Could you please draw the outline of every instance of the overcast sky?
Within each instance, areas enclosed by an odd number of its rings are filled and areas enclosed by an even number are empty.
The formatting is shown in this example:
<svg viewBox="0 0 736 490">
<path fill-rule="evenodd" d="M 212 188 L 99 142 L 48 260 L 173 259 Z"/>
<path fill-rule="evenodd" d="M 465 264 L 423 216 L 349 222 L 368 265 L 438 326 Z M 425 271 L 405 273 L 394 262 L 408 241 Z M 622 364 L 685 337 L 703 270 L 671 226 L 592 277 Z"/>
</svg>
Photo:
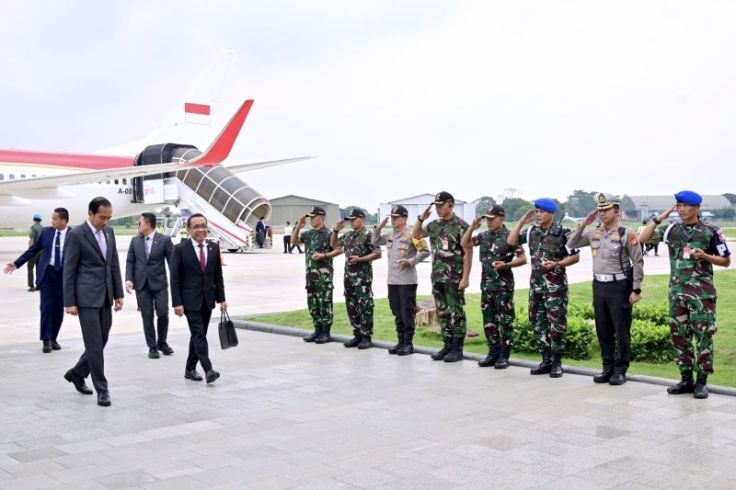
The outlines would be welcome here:
<svg viewBox="0 0 736 490">
<path fill-rule="evenodd" d="M 451 1 L 445 0 L 295 1 L 4 1 L 0 42 L 0 106 L 3 120 L 0 147 L 89 152 L 142 138 L 162 120 L 214 54 L 226 48 L 239 54 L 233 81 L 232 100 L 255 98 L 255 104 L 231 158 L 236 163 L 305 155 L 319 157 L 305 163 L 243 174 L 244 180 L 270 198 L 292 193 L 375 210 L 380 202 L 446 189 L 462 200 L 514 192 L 528 199 L 547 195 L 563 200 L 575 189 L 598 190 L 622 194 L 671 194 L 686 187 L 709 195 L 736 191 L 733 157 L 736 153 L 736 1 Z"/>
</svg>

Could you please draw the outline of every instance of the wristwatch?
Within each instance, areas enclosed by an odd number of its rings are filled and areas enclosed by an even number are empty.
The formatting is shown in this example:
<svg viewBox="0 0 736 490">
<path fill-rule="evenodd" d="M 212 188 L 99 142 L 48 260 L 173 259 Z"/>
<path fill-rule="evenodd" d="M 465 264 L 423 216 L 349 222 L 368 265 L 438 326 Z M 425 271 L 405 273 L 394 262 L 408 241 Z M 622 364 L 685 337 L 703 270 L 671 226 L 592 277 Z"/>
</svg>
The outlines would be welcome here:
<svg viewBox="0 0 736 490">
<path fill-rule="evenodd" d="M 660 220 L 656 217 L 655 217 L 651 219 L 653 220 L 652 221 L 656 224 L 658 225 L 661 224 L 662 221 Z"/>
<path fill-rule="evenodd" d="M 641 295 L 641 289 L 639 288 L 635 288 L 637 289 L 632 289 L 632 292 L 636 293 L 637 295 Z"/>
<path fill-rule="evenodd" d="M 418 216 L 417 219 L 419 222 L 423 222 L 425 220 L 420 216 Z"/>
</svg>

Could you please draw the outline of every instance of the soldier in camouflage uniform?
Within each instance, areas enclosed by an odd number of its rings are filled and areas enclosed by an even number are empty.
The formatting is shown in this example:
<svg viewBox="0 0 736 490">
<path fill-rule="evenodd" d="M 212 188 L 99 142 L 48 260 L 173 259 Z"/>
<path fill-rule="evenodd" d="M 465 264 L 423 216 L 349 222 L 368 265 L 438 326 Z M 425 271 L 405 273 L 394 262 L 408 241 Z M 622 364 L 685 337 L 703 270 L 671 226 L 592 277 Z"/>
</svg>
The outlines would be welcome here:
<svg viewBox="0 0 736 490">
<path fill-rule="evenodd" d="M 568 289 L 566 271 L 566 267 L 579 262 L 578 250 L 568 248 L 567 244 L 571 231 L 554 222 L 554 214 L 559 206 L 551 199 L 543 198 L 535 201 L 535 209 L 528 211 L 517 223 L 509 235 L 508 244 L 515 245 L 519 243 L 528 245 L 532 262 L 529 297 L 529 318 L 537 338 L 538 347 L 543 358 L 538 366 L 529 372 L 533 375 L 548 374 L 555 379 L 562 376 L 562 360 L 565 349 L 565 335 L 567 324 Z M 522 235 L 521 228 L 531 222 L 534 218 L 536 223 L 526 229 Z"/>
<path fill-rule="evenodd" d="M 429 236 L 432 253 L 432 293 L 434 298 L 445 346 L 438 352 L 430 357 L 434 360 L 443 360 L 447 362 L 455 362 L 462 359 L 467 325 L 464 309 L 465 300 L 464 291 L 468 281 L 463 270 L 464 251 L 461 245 L 462 238 L 468 228 L 468 223 L 454 214 L 454 197 L 449 193 L 444 191 L 437 194 L 434 201 L 418 218 L 414 225 L 412 233 L 413 238 L 418 240 Z M 434 205 L 439 218 L 423 226 L 423 221 L 430 217 L 432 204 Z"/>
<path fill-rule="evenodd" d="M 365 227 L 364 222 L 366 214 L 362 209 L 354 208 L 345 220 L 350 221 L 352 226 L 352 230 L 338 238 L 339 231 L 344 227 L 344 221 L 339 222 L 333 229 L 331 239 L 331 245 L 334 249 L 328 256 L 334 256 L 345 253 L 344 291 L 348 316 L 353 329 L 354 338 L 344 343 L 344 347 L 351 348 L 366 349 L 372 347 L 373 322 L 372 261 L 381 258 L 380 246 L 373 245 L 371 234 Z"/>
<path fill-rule="evenodd" d="M 301 242 L 305 247 L 306 277 L 306 286 L 308 307 L 315 328 L 314 332 L 303 339 L 305 342 L 326 343 L 330 341 L 330 331 L 333 321 L 333 269 L 332 258 L 328 255 L 332 250 L 330 243 L 331 233 L 324 223 L 326 213 L 322 207 L 315 207 L 299 220 L 291 235 L 291 243 L 297 246 Z M 309 217 L 310 219 L 311 229 L 299 234 Z"/>
<path fill-rule="evenodd" d="M 646 244 L 651 240 L 656 228 L 676 209 L 683 223 L 664 225 L 663 241 L 668 246 L 671 269 L 669 292 L 670 327 L 672 342 L 677 356 L 676 361 L 681 374 L 681 382 L 667 388 L 669 394 L 693 393 L 695 398 L 708 398 L 707 376 L 713 372 L 713 336 L 717 330 L 715 321 L 716 291 L 713 281 L 713 265 L 728 267 L 730 263 L 730 252 L 721 231 L 716 227 L 702 222 L 698 215 L 703 198 L 693 191 L 682 191 L 675 195 L 676 205 L 662 213 L 649 224 L 638 238 Z M 693 368 L 697 373 L 697 381 L 693 381 Z"/>
<path fill-rule="evenodd" d="M 463 236 L 462 243 L 465 252 L 464 267 L 468 271 L 464 276 L 469 277 L 472 266 L 473 247 L 478 245 L 480 252 L 480 260 L 482 265 L 481 286 L 481 306 L 485 333 L 489 349 L 487 357 L 477 363 L 482 367 L 494 366 L 497 370 L 509 367 L 508 359 L 513 342 L 513 323 L 515 318 L 514 301 L 514 276 L 511 269 L 525 264 L 527 260 L 522 246 L 509 246 L 507 242 L 509 231 L 505 225 L 505 211 L 501 206 L 495 205 L 489 209 L 488 213 L 475 219 Z M 473 232 L 480 227 L 482 219 L 487 219 L 488 230 L 473 236 Z"/>
</svg>

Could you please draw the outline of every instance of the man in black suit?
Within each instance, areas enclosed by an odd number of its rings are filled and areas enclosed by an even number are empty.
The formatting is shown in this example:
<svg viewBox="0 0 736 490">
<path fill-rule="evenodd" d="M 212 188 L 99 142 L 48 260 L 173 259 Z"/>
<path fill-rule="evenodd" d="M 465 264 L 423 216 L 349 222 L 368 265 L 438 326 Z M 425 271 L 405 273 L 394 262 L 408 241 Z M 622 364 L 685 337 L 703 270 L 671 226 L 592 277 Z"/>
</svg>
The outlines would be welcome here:
<svg viewBox="0 0 736 490">
<path fill-rule="evenodd" d="M 32 258 L 40 254 L 36 269 L 37 284 L 41 292 L 40 303 L 40 339 L 43 344 L 42 351 L 49 354 L 52 350 L 62 350 L 57 340 L 64 315 L 64 306 L 62 284 L 62 268 L 66 235 L 69 229 L 67 225 L 69 220 L 68 210 L 64 208 L 55 208 L 51 220 L 52 226 L 44 228 L 36 241 L 15 261 L 6 265 L 4 269 L 5 273 L 11 273 L 26 263 L 30 265 Z"/>
<path fill-rule="evenodd" d="M 156 232 L 156 218 L 154 214 L 145 212 L 140 215 L 138 225 L 138 234 L 131 240 L 126 259 L 125 285 L 126 291 L 130 294 L 135 290 L 139 310 L 142 316 L 145 339 L 149 349 L 148 357 L 152 359 L 159 359 L 159 350 L 165 355 L 170 355 L 174 353 L 173 349 L 166 343 L 169 322 L 168 311 L 168 284 L 166 270 L 166 264 L 170 264 L 173 247 L 170 237 Z M 154 308 L 157 318 L 158 341 L 156 337 L 156 329 L 154 329 Z"/>
<path fill-rule="evenodd" d="M 116 312 L 123 308 L 123 290 L 115 238 L 113 229 L 107 226 L 112 216 L 112 207 L 110 201 L 103 197 L 96 197 L 89 203 L 87 221 L 71 230 L 67 236 L 63 273 L 63 283 L 64 303 L 67 313 L 79 317 L 85 348 L 84 352 L 75 366 L 66 372 L 65 379 L 73 384 L 78 391 L 84 394 L 93 394 L 83 381 L 90 373 L 97 395 L 97 403 L 101 406 L 110 406 L 111 402 L 106 379 L 104 373 L 104 362 L 103 351 L 108 339 L 112 321 L 112 305 Z"/>
<path fill-rule="evenodd" d="M 185 368 L 185 378 L 200 382 L 203 378 L 195 369 L 198 361 L 205 373 L 207 383 L 213 383 L 220 375 L 213 367 L 208 354 L 207 333 L 208 327 L 215 302 L 219 303 L 222 311 L 227 310 L 220 252 L 219 247 L 207 241 L 208 227 L 206 218 L 201 213 L 194 213 L 187 219 L 187 230 L 190 237 L 175 246 L 170 265 L 172 302 L 176 316 L 186 316 L 191 335 L 189 346 L 189 353 Z"/>
</svg>

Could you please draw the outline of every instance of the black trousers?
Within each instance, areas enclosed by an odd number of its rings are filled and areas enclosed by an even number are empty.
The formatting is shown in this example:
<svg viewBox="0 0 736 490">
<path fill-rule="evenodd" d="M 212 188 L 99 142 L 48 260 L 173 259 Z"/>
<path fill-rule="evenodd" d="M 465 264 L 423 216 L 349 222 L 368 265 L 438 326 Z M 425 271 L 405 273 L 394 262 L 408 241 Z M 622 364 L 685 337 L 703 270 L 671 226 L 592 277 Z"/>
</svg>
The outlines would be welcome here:
<svg viewBox="0 0 736 490">
<path fill-rule="evenodd" d="M 108 391 L 108 386 L 104 371 L 104 360 L 103 351 L 108 340 L 112 322 L 112 308 L 107 299 L 105 306 L 100 308 L 78 307 L 78 313 L 84 342 L 85 350 L 72 370 L 76 374 L 84 378 L 90 375 L 94 386 L 97 393 L 103 393 Z"/>
<path fill-rule="evenodd" d="M 189 352 L 186 363 L 186 370 L 190 371 L 195 369 L 198 361 L 205 372 L 212 370 L 212 364 L 209 358 L 208 350 L 207 335 L 208 328 L 212 312 L 212 308 L 203 303 L 199 311 L 185 311 L 190 333 Z"/>
<path fill-rule="evenodd" d="M 169 322 L 168 309 L 168 290 L 165 288 L 157 291 L 153 291 L 146 285 L 140 290 L 136 290 L 136 297 L 139 310 L 140 310 L 143 322 L 143 328 L 147 346 L 150 348 L 156 348 L 166 342 Z M 153 320 L 154 314 L 154 310 L 157 318 L 157 324 L 158 340 L 157 338 Z"/>
<path fill-rule="evenodd" d="M 40 287 L 40 340 L 45 341 L 56 340 L 64 318 L 64 305 L 62 283 L 63 275 L 63 271 L 56 271 L 53 266 L 48 266 L 46 270 L 43 283 Z"/>
<path fill-rule="evenodd" d="M 408 334 L 413 334 L 415 330 L 416 304 L 416 296 L 417 284 L 405 285 L 392 285 L 388 284 L 388 298 L 391 311 L 395 318 L 396 330 L 400 336 L 404 331 Z"/>
<path fill-rule="evenodd" d="M 284 249 L 283 253 L 291 253 L 291 248 L 292 248 L 290 244 L 291 238 L 291 236 L 286 236 L 286 234 L 283 238 L 283 243 Z"/>
<path fill-rule="evenodd" d="M 632 316 L 632 307 L 629 301 L 631 287 L 628 279 L 606 283 L 593 281 L 593 302 L 595 314 L 596 331 L 601 348 L 603 367 L 616 367 L 624 370 L 628 368 L 631 356 L 630 335 Z"/>
</svg>

